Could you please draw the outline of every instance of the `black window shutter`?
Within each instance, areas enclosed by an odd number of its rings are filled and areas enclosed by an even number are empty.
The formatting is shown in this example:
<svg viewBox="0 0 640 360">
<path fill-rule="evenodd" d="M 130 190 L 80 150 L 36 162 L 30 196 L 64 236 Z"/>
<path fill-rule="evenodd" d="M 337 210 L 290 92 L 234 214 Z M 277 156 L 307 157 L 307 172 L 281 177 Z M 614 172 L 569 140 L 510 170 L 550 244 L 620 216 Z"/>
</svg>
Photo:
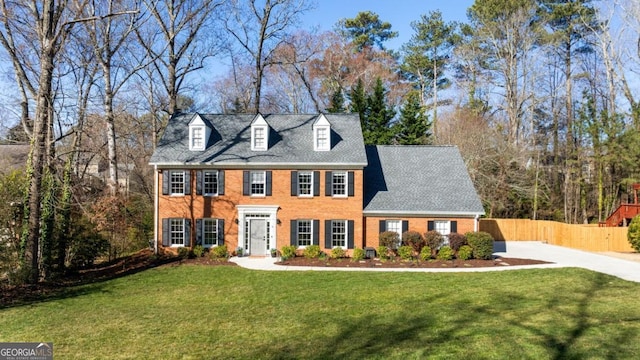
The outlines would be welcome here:
<svg viewBox="0 0 640 360">
<path fill-rule="evenodd" d="M 319 245 L 319 226 L 320 221 L 318 220 L 313 220 L 313 227 L 312 244 L 315 245 Z"/>
<path fill-rule="evenodd" d="M 330 171 L 326 171 L 325 174 L 325 196 L 332 196 L 332 172 Z"/>
<path fill-rule="evenodd" d="M 428 221 L 427 231 L 433 231 L 435 227 L 434 225 L 434 221 Z"/>
<path fill-rule="evenodd" d="M 203 186 L 202 181 L 203 183 L 203 172 L 201 171 L 196 171 L 196 195 L 202 195 L 202 190 Z"/>
<path fill-rule="evenodd" d="M 348 196 L 353 197 L 354 195 L 354 172 L 352 171 L 350 171 L 347 173 L 348 177 Z"/>
<path fill-rule="evenodd" d="M 272 171 L 266 171 L 266 184 L 265 195 L 267 196 L 271 196 L 272 194 Z"/>
<path fill-rule="evenodd" d="M 166 170 L 162 172 L 162 194 L 165 195 L 169 195 L 169 188 L 171 175 L 169 170 Z"/>
<path fill-rule="evenodd" d="M 217 228 L 217 244 L 220 246 L 224 245 L 224 238 L 225 224 L 225 220 L 223 219 L 218 219 Z"/>
<path fill-rule="evenodd" d="M 297 246 L 297 220 L 290 220 L 290 227 L 291 225 L 290 232 L 290 245 Z"/>
<path fill-rule="evenodd" d="M 297 196 L 298 194 L 298 172 L 296 171 L 292 171 L 291 174 L 291 196 Z"/>
<path fill-rule="evenodd" d="M 191 193 L 191 172 L 190 170 L 186 170 L 184 173 L 184 183 L 185 181 L 184 187 L 184 191 L 185 195 L 190 195 Z"/>
<path fill-rule="evenodd" d="M 450 224 L 450 232 L 453 233 L 457 233 L 457 221 L 451 221 Z"/>
<path fill-rule="evenodd" d="M 350 249 L 354 249 L 354 240 L 355 242 L 354 235 L 354 220 L 348 220 L 347 223 L 347 237 L 348 235 L 347 242 L 347 248 Z"/>
<path fill-rule="evenodd" d="M 243 195 L 246 196 L 250 195 L 250 172 L 248 171 L 243 171 Z"/>
<path fill-rule="evenodd" d="M 202 245 L 203 243 L 203 231 L 202 227 L 203 219 L 196 219 L 196 245 Z"/>
<path fill-rule="evenodd" d="M 402 223 L 402 234 L 403 234 L 408 231 L 408 222 L 407 220 L 403 220 Z"/>
<path fill-rule="evenodd" d="M 314 171 L 313 174 L 313 195 L 315 196 L 319 196 L 320 194 L 320 171 Z"/>
<path fill-rule="evenodd" d="M 379 223 L 379 232 L 381 233 L 386 231 L 386 221 L 384 220 L 380 220 Z"/>
<path fill-rule="evenodd" d="M 184 246 L 186 247 L 190 247 L 191 245 L 191 220 L 189 219 L 185 219 L 184 222 Z"/>
<path fill-rule="evenodd" d="M 168 218 L 163 218 L 162 221 L 162 245 L 165 246 L 170 246 L 170 240 L 169 225 L 170 219 Z"/>
<path fill-rule="evenodd" d="M 219 170 L 218 173 L 218 195 L 224 195 L 225 193 L 225 176 L 224 170 Z"/>
<path fill-rule="evenodd" d="M 331 249 L 332 247 L 332 237 L 331 220 L 325 220 L 325 248 L 327 249 Z"/>
</svg>

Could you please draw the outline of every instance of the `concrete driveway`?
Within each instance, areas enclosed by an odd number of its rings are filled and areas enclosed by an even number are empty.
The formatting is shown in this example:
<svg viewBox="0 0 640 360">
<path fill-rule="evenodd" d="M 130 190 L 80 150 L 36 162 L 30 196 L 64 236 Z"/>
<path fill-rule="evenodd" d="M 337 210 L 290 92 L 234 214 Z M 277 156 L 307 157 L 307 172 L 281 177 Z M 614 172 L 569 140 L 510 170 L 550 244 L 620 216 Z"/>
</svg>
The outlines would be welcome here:
<svg viewBox="0 0 640 360">
<path fill-rule="evenodd" d="M 551 264 L 481 268 L 470 268 L 466 269 L 456 268 L 382 268 L 338 268 L 316 267 L 302 267 L 275 265 L 274 263 L 277 259 L 269 257 L 262 258 L 242 257 L 234 257 L 229 260 L 242 267 L 257 270 L 298 271 L 389 271 L 412 272 L 470 272 L 505 271 L 519 269 L 544 268 L 578 267 L 615 276 L 625 280 L 640 282 L 640 262 L 632 261 L 605 255 L 551 245 L 536 241 L 520 241 L 516 242 L 495 242 L 494 254 L 504 257 L 535 259 L 553 263 Z"/>
</svg>

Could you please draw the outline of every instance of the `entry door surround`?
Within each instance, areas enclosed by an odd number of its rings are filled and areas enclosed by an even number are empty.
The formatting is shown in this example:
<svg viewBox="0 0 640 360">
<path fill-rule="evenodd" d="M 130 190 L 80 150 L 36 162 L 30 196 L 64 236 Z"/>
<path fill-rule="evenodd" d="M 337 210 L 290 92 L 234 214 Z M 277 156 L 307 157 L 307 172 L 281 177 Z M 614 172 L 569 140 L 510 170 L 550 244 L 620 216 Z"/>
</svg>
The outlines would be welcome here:
<svg viewBox="0 0 640 360">
<path fill-rule="evenodd" d="M 278 205 L 237 205 L 236 208 L 238 212 L 238 246 L 243 248 L 246 254 L 259 256 L 269 254 L 270 248 L 276 248 L 276 229 Z"/>
</svg>

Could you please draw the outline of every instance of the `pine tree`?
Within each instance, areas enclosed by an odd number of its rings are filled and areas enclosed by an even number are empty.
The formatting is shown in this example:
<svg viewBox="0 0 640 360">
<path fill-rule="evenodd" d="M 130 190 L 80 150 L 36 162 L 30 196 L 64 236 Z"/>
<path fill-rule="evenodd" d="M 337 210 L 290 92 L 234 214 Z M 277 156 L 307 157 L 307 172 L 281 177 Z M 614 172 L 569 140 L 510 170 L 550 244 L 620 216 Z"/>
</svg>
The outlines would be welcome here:
<svg viewBox="0 0 640 360">
<path fill-rule="evenodd" d="M 368 96 L 366 101 L 367 107 L 365 114 L 365 120 L 363 128 L 363 136 L 366 145 L 387 145 L 392 143 L 393 135 L 390 126 L 391 121 L 395 115 L 395 111 L 387 107 L 385 100 L 386 91 L 380 78 L 377 78 L 375 87 L 372 94 Z"/>
<path fill-rule="evenodd" d="M 338 88 L 332 95 L 329 108 L 325 109 L 330 113 L 341 113 L 345 112 L 344 101 L 344 97 L 340 88 Z"/>
<path fill-rule="evenodd" d="M 350 111 L 353 113 L 358 113 L 361 122 L 361 126 L 364 128 L 365 117 L 366 107 L 366 97 L 363 83 L 362 79 L 358 79 L 356 86 L 351 88 L 350 95 Z"/>
<path fill-rule="evenodd" d="M 397 142 L 402 145 L 423 145 L 431 143 L 431 134 L 429 133 L 431 126 L 429 119 L 420 103 L 420 94 L 416 91 L 410 91 L 407 95 L 403 108 L 401 110 L 400 119 L 394 128 Z"/>
</svg>

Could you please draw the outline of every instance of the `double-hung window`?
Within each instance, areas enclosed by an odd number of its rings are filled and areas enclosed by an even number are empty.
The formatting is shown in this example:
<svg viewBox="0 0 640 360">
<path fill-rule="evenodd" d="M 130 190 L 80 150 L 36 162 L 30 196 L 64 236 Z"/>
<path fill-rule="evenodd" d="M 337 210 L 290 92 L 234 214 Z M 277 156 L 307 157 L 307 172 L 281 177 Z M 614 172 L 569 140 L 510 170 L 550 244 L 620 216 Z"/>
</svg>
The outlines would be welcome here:
<svg viewBox="0 0 640 360">
<path fill-rule="evenodd" d="M 325 196 L 341 197 L 354 196 L 354 171 L 327 171 L 325 174 Z"/>
<path fill-rule="evenodd" d="M 309 171 L 299 171 L 298 174 L 298 196 L 313 196 L 313 172 Z"/>
<path fill-rule="evenodd" d="M 254 143 L 254 148 L 260 150 L 266 149 L 266 128 L 264 127 L 256 127 L 252 130 L 254 131 L 253 135 L 254 135 L 253 139 Z"/>
<path fill-rule="evenodd" d="M 332 172 L 332 196 L 347 196 L 347 172 Z"/>
<path fill-rule="evenodd" d="M 202 242 L 203 247 L 209 247 L 213 246 L 218 245 L 218 221 L 215 219 L 203 219 L 202 224 L 203 228 L 202 229 L 202 236 L 203 234 Z"/>
<path fill-rule="evenodd" d="M 185 171 L 170 171 L 170 195 L 185 195 Z"/>
<path fill-rule="evenodd" d="M 206 196 L 218 195 L 218 171 L 213 171 L 203 171 L 203 194 Z"/>
<path fill-rule="evenodd" d="M 313 235 L 312 226 L 312 220 L 297 220 L 297 246 L 308 246 L 312 245 L 312 233 Z"/>
<path fill-rule="evenodd" d="M 255 196 L 265 196 L 265 184 L 266 186 L 265 171 L 250 171 L 250 195 Z"/>
<path fill-rule="evenodd" d="M 174 218 L 170 220 L 170 242 L 172 246 L 180 246 L 184 245 L 184 219 L 179 219 Z"/>
<path fill-rule="evenodd" d="M 347 246 L 347 222 L 343 220 L 332 220 L 331 223 L 331 247 L 333 248 L 337 247 L 341 247 L 346 250 Z"/>
<path fill-rule="evenodd" d="M 328 150 L 329 148 L 329 133 L 330 129 L 327 127 L 321 127 L 316 130 L 316 149 L 321 150 Z"/>
<path fill-rule="evenodd" d="M 432 221 L 428 221 L 427 228 L 428 232 L 429 231 L 435 230 L 443 236 L 444 240 L 444 245 L 449 245 L 449 234 L 457 232 L 457 221 L 441 220 L 434 220 Z"/>
<path fill-rule="evenodd" d="M 191 138 L 191 148 L 199 150 L 204 148 L 204 128 L 199 126 L 197 127 L 192 127 L 191 132 L 192 137 Z"/>
<path fill-rule="evenodd" d="M 191 242 L 190 234 L 191 227 L 191 223 L 190 219 L 180 218 L 164 218 L 162 221 L 162 244 L 166 247 L 171 247 L 190 246 Z"/>
</svg>

